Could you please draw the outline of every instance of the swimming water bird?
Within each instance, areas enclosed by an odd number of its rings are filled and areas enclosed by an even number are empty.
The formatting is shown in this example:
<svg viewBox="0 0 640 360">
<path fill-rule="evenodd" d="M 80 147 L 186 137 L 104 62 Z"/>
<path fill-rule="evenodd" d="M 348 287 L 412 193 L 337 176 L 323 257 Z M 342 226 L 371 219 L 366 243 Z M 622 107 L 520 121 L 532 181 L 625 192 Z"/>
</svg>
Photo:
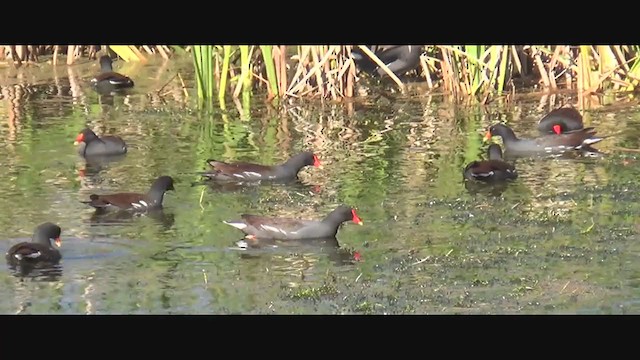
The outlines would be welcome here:
<svg viewBox="0 0 640 360">
<path fill-rule="evenodd" d="M 274 239 L 283 240 L 295 240 L 329 238 L 335 237 L 341 224 L 347 221 L 351 221 L 362 226 L 363 222 L 357 214 L 354 208 L 344 205 L 340 205 L 321 220 L 311 220 L 286 217 L 274 217 L 245 214 L 241 214 L 240 219 L 223 222 L 240 230 L 245 234 L 245 238 L 254 241 L 262 239 L 270 240 Z"/>
<path fill-rule="evenodd" d="M 369 47 L 372 51 L 396 76 L 400 76 L 418 67 L 423 50 L 422 46 L 412 45 L 395 45 L 387 46 L 376 45 Z M 376 64 L 368 55 L 357 48 L 352 49 L 352 56 L 358 68 L 369 73 L 375 73 L 381 76 L 387 75 L 385 71 Z"/>
<path fill-rule="evenodd" d="M 473 161 L 466 166 L 463 172 L 464 178 L 468 180 L 475 180 L 485 182 L 497 182 L 515 179 L 518 177 L 518 173 L 513 165 L 504 161 L 503 159 L 501 147 L 496 143 L 490 145 L 487 151 L 488 153 L 488 160 L 483 160 Z"/>
<path fill-rule="evenodd" d="M 122 210 L 124 211 L 143 212 L 150 210 L 163 208 L 163 199 L 166 192 L 170 190 L 174 190 L 174 181 L 172 177 L 168 176 L 159 176 L 152 184 L 148 192 L 146 193 L 125 192 L 109 194 L 91 194 L 88 201 L 80 201 L 101 211 Z"/>
<path fill-rule="evenodd" d="M 77 150 L 80 155 L 84 157 L 93 157 L 102 156 L 121 155 L 126 154 L 128 150 L 127 145 L 121 137 L 114 135 L 105 135 L 101 137 L 97 136 L 94 131 L 88 128 L 84 128 L 77 136 L 74 142 L 74 145 L 80 145 Z"/>
<path fill-rule="evenodd" d="M 54 264 L 58 263 L 61 258 L 61 254 L 58 249 L 53 247 L 51 241 L 53 241 L 57 247 L 61 247 L 61 228 L 55 224 L 48 221 L 37 226 L 35 229 L 30 242 L 22 242 L 14 245 L 7 251 L 6 256 L 7 262 L 13 265 L 24 264 L 49 263 Z"/>
<path fill-rule="evenodd" d="M 541 133 L 550 134 L 561 134 L 574 131 L 581 130 L 584 128 L 582 116 L 579 111 L 572 107 L 568 107 L 566 108 L 559 108 L 551 111 L 539 120 L 538 125 L 538 129 Z"/>
<path fill-rule="evenodd" d="M 91 83 L 98 91 L 106 93 L 117 90 L 132 88 L 134 84 L 133 80 L 127 76 L 114 71 L 112 67 L 112 61 L 111 57 L 107 55 L 104 55 L 99 58 L 101 68 L 101 72 L 90 80 Z"/>
<path fill-rule="evenodd" d="M 317 156 L 311 152 L 302 152 L 292 157 L 284 163 L 277 165 L 265 165 L 246 162 L 235 162 L 229 163 L 211 159 L 206 161 L 213 169 L 200 175 L 212 180 L 223 181 L 232 181 L 236 182 L 243 181 L 258 181 L 262 180 L 271 181 L 277 181 L 292 180 L 297 178 L 298 173 L 303 167 L 310 166 L 322 168 L 321 164 Z"/>
<path fill-rule="evenodd" d="M 532 139 L 518 138 L 512 129 L 504 124 L 498 123 L 489 127 L 484 138 L 485 142 L 489 140 L 494 136 L 498 136 L 502 137 L 506 153 L 513 155 L 560 154 L 575 150 L 579 150 L 583 147 L 592 145 L 603 140 L 604 137 L 599 137 L 595 136 L 596 130 L 591 127 L 557 135 L 551 134 Z"/>
</svg>

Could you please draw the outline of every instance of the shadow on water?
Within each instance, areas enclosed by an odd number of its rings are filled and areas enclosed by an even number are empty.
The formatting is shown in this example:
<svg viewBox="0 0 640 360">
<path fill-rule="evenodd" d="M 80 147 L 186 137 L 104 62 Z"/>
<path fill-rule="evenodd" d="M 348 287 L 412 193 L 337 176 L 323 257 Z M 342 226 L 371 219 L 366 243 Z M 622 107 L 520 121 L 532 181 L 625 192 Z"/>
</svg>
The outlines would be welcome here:
<svg viewBox="0 0 640 360">
<path fill-rule="evenodd" d="M 100 172 L 105 170 L 112 164 L 123 160 L 126 158 L 126 154 L 120 154 L 122 155 L 98 156 L 90 156 L 84 158 L 84 168 L 78 170 L 79 175 L 82 177 L 87 177 L 91 178 L 97 176 Z"/>
<path fill-rule="evenodd" d="M 224 181 L 206 180 L 200 180 L 192 183 L 191 186 L 205 186 L 209 189 L 215 192 L 236 192 L 253 191 L 258 188 L 267 188 L 282 189 L 286 188 L 295 191 L 306 191 L 317 194 L 321 192 L 322 186 L 310 184 L 300 179 L 294 179 L 286 181 Z"/>
<path fill-rule="evenodd" d="M 99 95 L 101 105 L 107 105 L 114 106 L 114 97 L 121 96 L 125 96 L 134 92 L 129 89 L 118 89 L 111 85 L 107 83 L 99 83 L 94 89 Z"/>
<path fill-rule="evenodd" d="M 505 181 L 490 183 L 484 183 L 479 181 L 463 180 L 466 190 L 472 195 L 482 195 L 501 196 L 510 185 L 511 181 Z"/>
<path fill-rule="evenodd" d="M 325 256 L 337 266 L 352 265 L 358 260 L 360 255 L 357 251 L 341 247 L 337 238 L 334 237 L 330 238 L 324 238 L 301 240 L 289 240 L 285 241 L 271 240 L 262 240 L 247 247 L 244 240 L 239 240 L 235 243 L 236 247 L 229 248 L 229 250 L 235 250 L 239 252 L 240 258 L 247 260 L 254 260 L 277 255 L 281 255 L 289 253 L 301 253 L 312 254 L 316 256 Z"/>
<path fill-rule="evenodd" d="M 128 225 L 143 217 L 147 217 L 152 219 L 162 226 L 163 229 L 167 230 L 174 226 L 175 222 L 175 215 L 162 209 L 150 211 L 143 213 L 136 213 L 128 211 L 94 211 L 90 218 L 87 221 L 93 225 Z"/>
<path fill-rule="evenodd" d="M 28 264 L 22 263 L 20 264 L 8 264 L 9 268 L 14 276 L 23 280 L 29 279 L 35 281 L 54 282 L 60 280 L 63 273 L 63 269 L 61 264 Z"/>
</svg>

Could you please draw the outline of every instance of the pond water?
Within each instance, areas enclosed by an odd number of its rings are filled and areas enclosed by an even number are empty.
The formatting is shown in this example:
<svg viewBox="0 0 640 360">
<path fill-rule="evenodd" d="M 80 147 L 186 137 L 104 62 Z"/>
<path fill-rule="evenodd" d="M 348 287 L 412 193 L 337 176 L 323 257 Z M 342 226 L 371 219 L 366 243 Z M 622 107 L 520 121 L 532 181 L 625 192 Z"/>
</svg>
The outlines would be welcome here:
<svg viewBox="0 0 640 360">
<path fill-rule="evenodd" d="M 203 115 L 195 105 L 190 59 L 167 62 L 157 59 L 145 65 L 114 63 L 116 70 L 133 76 L 137 87 L 127 95 L 100 96 L 91 89 L 87 80 L 99 69 L 95 63 L 0 70 L 2 126 L 0 168 L 0 251 L 3 255 L 11 245 L 30 238 L 34 226 L 49 220 L 62 226 L 62 260 L 58 267 L 24 274 L 0 266 L 0 314 L 60 314 L 577 314 L 640 313 L 640 250 L 637 221 L 640 211 L 638 186 L 640 111 L 636 106 L 585 111 L 585 122 L 603 134 L 615 135 L 597 145 L 603 156 L 514 160 L 521 177 L 504 187 L 467 187 L 461 175 L 465 164 L 483 155 L 482 130 L 497 120 L 508 121 L 520 135 L 535 136 L 535 121 L 556 105 L 532 96 L 506 104 L 498 101 L 486 107 L 454 105 L 439 96 L 405 95 L 370 96 L 348 104 L 301 103 L 278 110 L 264 104 L 261 97 L 227 104 L 227 109 Z M 242 250 L 234 246 L 242 232 L 223 223 L 245 213 L 320 219 L 342 202 L 355 207 L 365 226 L 344 223 L 334 241 Z M 317 152 L 325 168 L 305 167 L 297 184 L 232 188 L 198 184 L 207 159 L 242 160 L 273 164 L 307 148 Z M 176 180 L 175 191 L 167 193 L 164 210 L 156 215 L 125 218 L 95 216 L 93 209 L 82 203 L 92 193 L 147 190 L 153 178 L 168 174 Z M 72 145 L 78 132 L 87 125 L 100 134 L 117 133 L 129 143 L 129 152 L 123 159 L 97 167 L 87 167 Z"/>
</svg>

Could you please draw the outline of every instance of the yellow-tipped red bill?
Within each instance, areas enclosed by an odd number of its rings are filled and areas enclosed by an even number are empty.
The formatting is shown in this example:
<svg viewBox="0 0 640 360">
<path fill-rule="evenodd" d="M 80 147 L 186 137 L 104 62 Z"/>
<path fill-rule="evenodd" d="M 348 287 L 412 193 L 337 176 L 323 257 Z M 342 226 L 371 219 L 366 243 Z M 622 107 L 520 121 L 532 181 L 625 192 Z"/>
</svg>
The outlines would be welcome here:
<svg viewBox="0 0 640 360">
<path fill-rule="evenodd" d="M 483 142 L 486 142 L 490 140 L 492 136 L 490 131 L 487 131 L 483 139 Z"/>
</svg>

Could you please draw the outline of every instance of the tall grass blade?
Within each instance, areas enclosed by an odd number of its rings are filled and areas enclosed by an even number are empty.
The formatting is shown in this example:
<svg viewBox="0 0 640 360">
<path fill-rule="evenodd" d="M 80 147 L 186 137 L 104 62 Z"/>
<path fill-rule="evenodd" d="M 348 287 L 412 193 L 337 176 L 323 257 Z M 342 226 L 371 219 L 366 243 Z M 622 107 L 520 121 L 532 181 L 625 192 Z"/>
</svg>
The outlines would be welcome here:
<svg viewBox="0 0 640 360">
<path fill-rule="evenodd" d="M 480 76 L 482 76 L 479 86 L 485 85 L 484 88 L 485 97 L 489 95 L 495 88 L 496 83 L 498 75 L 498 63 L 500 58 L 501 50 L 502 46 L 490 46 L 486 49 L 486 53 L 488 53 L 489 59 L 487 70 L 490 72 L 490 78 L 488 83 L 484 81 L 485 77 L 484 72 L 480 71 Z"/>
<path fill-rule="evenodd" d="M 632 91 L 637 87 L 640 80 L 640 46 L 633 46 L 632 48 L 634 55 L 635 59 L 628 72 L 628 76 L 632 79 L 630 79 L 631 85 L 626 88 L 627 91 Z"/>
<path fill-rule="evenodd" d="M 581 95 L 586 95 L 586 93 L 592 91 L 592 85 L 591 78 L 592 80 L 591 69 L 591 60 L 589 56 L 591 52 L 590 46 L 586 45 L 581 45 L 578 57 L 578 90 Z"/>
<path fill-rule="evenodd" d="M 317 70 L 324 66 L 325 63 L 335 51 L 340 46 L 331 46 L 331 47 L 320 60 L 313 65 L 313 66 L 299 82 L 291 89 L 291 93 L 296 93 L 304 88 L 308 79 L 315 74 Z"/>
<path fill-rule="evenodd" d="M 109 45 L 110 48 L 120 57 L 127 62 L 136 61 L 141 61 L 145 62 L 147 60 L 144 56 L 135 46 L 129 45 Z"/>
<path fill-rule="evenodd" d="M 618 62 L 610 46 L 606 46 L 598 45 L 597 49 L 600 61 L 599 62 L 599 72 L 601 79 L 605 75 L 607 75 L 614 69 L 618 66 Z M 602 90 L 608 89 L 612 84 L 611 80 L 608 75 L 606 79 L 602 79 L 601 84 Z"/>
<path fill-rule="evenodd" d="M 232 49 L 230 45 L 223 45 L 223 62 L 220 76 L 220 84 L 218 94 L 218 98 L 222 108 L 224 108 L 225 97 L 226 93 L 228 76 L 229 76 L 229 69 L 231 54 L 231 49 Z"/>
<path fill-rule="evenodd" d="M 213 91 L 214 79 L 213 74 L 212 51 L 214 47 L 210 45 L 192 46 L 193 59 L 197 88 L 198 100 L 198 104 L 201 109 L 205 104 L 208 109 L 212 104 L 212 100 L 214 96 Z"/>
<path fill-rule="evenodd" d="M 267 79 L 269 83 L 268 90 L 268 94 L 269 98 L 279 97 L 278 81 L 276 73 L 273 55 L 272 48 L 274 47 L 270 45 L 260 45 L 261 52 L 263 57 L 263 61 L 265 65 L 267 74 Z"/>
<path fill-rule="evenodd" d="M 497 88 L 497 92 L 498 96 L 501 96 L 504 90 L 504 86 L 506 85 L 507 79 L 507 70 L 509 62 L 511 50 L 511 46 L 504 46 L 501 56 L 499 70 L 499 74 Z"/>
<path fill-rule="evenodd" d="M 478 66 L 476 62 L 465 61 L 466 67 L 470 76 L 471 91 L 468 95 L 476 95 L 481 85 L 482 81 L 482 69 Z M 479 63 L 485 49 L 484 45 L 473 45 L 471 46 L 466 46 L 465 49 L 469 54 L 471 58 L 478 59 Z"/>
<path fill-rule="evenodd" d="M 194 67 L 196 80 L 197 93 L 199 101 L 206 98 L 205 91 L 204 81 L 203 76 L 203 67 L 201 54 L 202 52 L 202 46 L 193 46 L 192 51 Z"/>
<path fill-rule="evenodd" d="M 406 88 L 402 82 L 380 59 L 365 45 L 358 45 L 358 48 L 362 51 L 374 61 L 398 86 L 403 92 Z"/>
<path fill-rule="evenodd" d="M 246 92 L 251 90 L 250 52 L 250 47 L 247 45 L 239 45 L 240 52 L 241 70 L 240 76 L 236 85 L 233 96 L 236 98 L 240 95 L 240 91 Z"/>
<path fill-rule="evenodd" d="M 203 76 L 205 80 L 207 99 L 212 99 L 214 96 L 214 88 L 213 65 L 213 58 L 212 60 L 213 52 L 213 45 L 206 45 L 204 49 L 203 56 L 203 61 L 205 66 Z"/>
</svg>

